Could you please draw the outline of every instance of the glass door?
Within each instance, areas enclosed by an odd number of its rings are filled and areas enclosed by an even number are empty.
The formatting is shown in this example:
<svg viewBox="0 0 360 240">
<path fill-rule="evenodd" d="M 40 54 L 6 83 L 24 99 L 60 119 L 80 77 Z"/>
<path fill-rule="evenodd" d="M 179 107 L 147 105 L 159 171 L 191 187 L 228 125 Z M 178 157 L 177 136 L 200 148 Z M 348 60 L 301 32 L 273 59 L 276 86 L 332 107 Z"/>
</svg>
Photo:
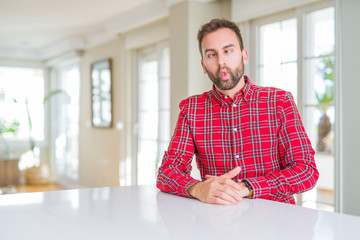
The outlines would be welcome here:
<svg viewBox="0 0 360 240">
<path fill-rule="evenodd" d="M 156 178 L 157 170 L 170 139 L 170 60 L 169 47 L 165 44 L 159 44 L 142 49 L 137 52 L 138 60 L 137 102 L 137 134 L 136 139 L 137 151 L 136 155 L 137 177 L 137 184 L 155 184 Z"/>
</svg>

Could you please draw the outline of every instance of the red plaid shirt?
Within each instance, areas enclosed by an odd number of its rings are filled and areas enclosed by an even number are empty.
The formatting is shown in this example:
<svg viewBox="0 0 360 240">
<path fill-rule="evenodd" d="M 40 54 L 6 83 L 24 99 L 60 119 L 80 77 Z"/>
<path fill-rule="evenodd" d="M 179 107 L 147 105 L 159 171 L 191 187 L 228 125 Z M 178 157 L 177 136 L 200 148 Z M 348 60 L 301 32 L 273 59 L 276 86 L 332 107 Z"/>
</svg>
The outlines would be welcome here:
<svg viewBox="0 0 360 240">
<path fill-rule="evenodd" d="M 214 89 L 203 94 L 190 97 L 180 103 L 180 112 L 176 128 L 168 149 L 165 153 L 158 173 L 157 186 L 160 190 L 183 196 L 190 197 L 187 192 L 188 187 L 199 181 L 190 176 L 192 156 L 196 153 L 196 160 L 203 181 L 206 174 L 219 176 L 239 165 L 242 169 L 240 174 L 233 179 L 237 181 L 247 181 L 253 189 L 253 198 L 262 198 L 295 204 L 293 194 L 306 191 L 314 187 L 319 175 L 314 160 L 314 151 L 307 136 L 291 93 L 279 89 L 255 86 L 245 75 L 245 85 L 240 92 L 236 94 L 233 100 Z"/>
</svg>

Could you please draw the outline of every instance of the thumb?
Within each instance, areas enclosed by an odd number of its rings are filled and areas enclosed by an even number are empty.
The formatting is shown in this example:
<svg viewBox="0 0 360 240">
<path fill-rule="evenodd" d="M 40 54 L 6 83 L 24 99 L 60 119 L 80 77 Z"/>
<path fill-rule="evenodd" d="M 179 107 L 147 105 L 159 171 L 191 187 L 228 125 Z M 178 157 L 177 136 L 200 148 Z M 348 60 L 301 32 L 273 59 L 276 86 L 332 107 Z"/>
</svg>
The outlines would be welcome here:
<svg viewBox="0 0 360 240">
<path fill-rule="evenodd" d="M 238 166 L 236 167 L 230 171 L 222 175 L 221 177 L 230 178 L 230 179 L 238 175 L 241 171 L 241 167 Z"/>
</svg>

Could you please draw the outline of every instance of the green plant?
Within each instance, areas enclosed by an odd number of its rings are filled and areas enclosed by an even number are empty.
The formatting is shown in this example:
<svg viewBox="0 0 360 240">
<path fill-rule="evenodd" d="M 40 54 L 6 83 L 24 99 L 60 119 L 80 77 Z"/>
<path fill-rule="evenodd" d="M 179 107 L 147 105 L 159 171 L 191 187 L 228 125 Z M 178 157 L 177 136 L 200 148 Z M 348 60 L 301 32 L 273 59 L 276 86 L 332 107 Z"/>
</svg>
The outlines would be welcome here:
<svg viewBox="0 0 360 240">
<path fill-rule="evenodd" d="M 34 140 L 33 133 L 33 126 L 30 111 L 28 101 L 26 97 L 25 102 L 25 104 L 28 122 L 29 128 L 29 138 L 30 148 L 34 158 L 35 159 L 37 158 L 35 150 L 36 146 L 36 141 Z M 44 97 L 43 102 L 43 104 L 45 104 L 54 96 L 61 93 L 65 93 L 61 90 L 56 90 L 52 91 Z M 16 103 L 17 103 L 17 100 L 15 99 L 12 100 Z"/>
<path fill-rule="evenodd" d="M 318 66 L 317 70 L 322 76 L 324 87 L 324 91 L 321 92 L 317 91 L 315 92 L 316 98 L 319 104 L 329 104 L 329 103 L 333 102 L 334 98 L 334 84 L 335 86 L 334 77 L 334 57 L 332 56 L 328 56 L 330 57 L 323 58 L 320 65 Z M 326 112 L 328 106 L 324 105 L 320 107 Z"/>
<path fill-rule="evenodd" d="M 11 156 L 10 151 L 9 145 L 8 145 L 6 140 L 5 139 L 6 136 L 11 135 L 16 136 L 19 131 L 19 129 L 20 123 L 16 120 L 9 122 L 5 120 L 0 120 L 0 138 L 4 143 L 5 148 L 5 152 L 3 155 L 7 158 L 9 158 Z"/>
<path fill-rule="evenodd" d="M 324 88 L 322 92 L 317 91 L 315 92 L 316 98 L 319 104 L 319 108 L 322 109 L 323 114 L 320 119 L 317 130 L 318 130 L 318 141 L 316 147 L 318 151 L 327 151 L 327 152 L 331 151 L 331 143 L 332 141 L 330 137 L 331 129 L 331 124 L 330 119 L 327 115 L 327 111 L 330 103 L 334 102 L 334 84 L 335 86 L 334 77 L 334 58 L 332 52 L 329 57 L 326 57 L 322 59 L 321 63 L 318 67 L 318 72 L 322 75 L 323 85 L 324 83 Z"/>
</svg>

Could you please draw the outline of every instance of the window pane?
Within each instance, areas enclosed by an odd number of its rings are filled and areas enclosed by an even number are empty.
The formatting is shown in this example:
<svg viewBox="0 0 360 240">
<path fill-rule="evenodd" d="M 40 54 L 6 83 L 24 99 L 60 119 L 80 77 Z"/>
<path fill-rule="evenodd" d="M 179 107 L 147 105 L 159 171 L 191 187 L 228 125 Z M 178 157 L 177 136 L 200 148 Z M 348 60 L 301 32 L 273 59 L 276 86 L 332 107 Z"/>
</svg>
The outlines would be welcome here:
<svg viewBox="0 0 360 240">
<path fill-rule="evenodd" d="M 305 92 L 306 97 L 305 98 L 305 103 L 309 105 L 320 104 L 333 104 L 334 102 L 334 56 L 329 56 L 331 57 L 309 59 L 305 61 L 306 67 L 306 82 L 307 88 Z"/>
<path fill-rule="evenodd" d="M 313 12 L 307 15 L 307 24 L 308 42 L 309 46 L 307 49 L 307 57 L 317 56 L 332 53 L 334 50 L 335 37 L 334 39 L 335 32 L 334 11 L 334 7 L 325 9 Z"/>
<path fill-rule="evenodd" d="M 278 86 L 277 87 L 285 90 L 291 92 L 295 100 L 296 103 L 297 101 L 297 74 L 298 76 L 297 69 L 297 63 L 287 63 L 289 64 L 284 64 L 282 65 L 281 74 L 281 84 Z"/>
<path fill-rule="evenodd" d="M 258 73 L 260 81 L 260 85 L 274 87 L 289 91 L 293 94 L 295 101 L 297 101 L 297 27 L 297 23 L 296 19 L 288 19 L 288 20 L 272 23 L 260 26 L 259 30 L 260 32 L 260 50 L 259 48 L 260 56 L 258 68 Z"/>
<path fill-rule="evenodd" d="M 4 137 L 16 140 L 28 140 L 30 135 L 30 131 L 26 104 L 28 107 L 32 125 L 32 130 L 31 134 L 34 139 L 38 141 L 44 140 L 44 107 L 43 103 L 44 93 L 44 77 L 42 68 L 41 69 L 7 67 L 0 67 L 0 121 L 11 122 L 16 120 L 20 123 L 19 128 L 19 133 L 14 137 L 9 135 Z"/>
<path fill-rule="evenodd" d="M 142 111 L 138 113 L 139 123 L 139 133 L 138 137 L 141 139 L 151 139 L 156 140 L 158 136 L 158 112 L 156 111 Z"/>
<path fill-rule="evenodd" d="M 170 108 L 170 80 L 168 77 L 167 79 L 161 80 L 159 82 L 159 95 L 160 93 L 159 100 L 159 108 L 163 110 L 167 109 L 168 111 Z"/>
<path fill-rule="evenodd" d="M 138 148 L 138 184 L 146 184 L 155 183 L 156 170 L 155 169 L 158 147 L 156 140 L 141 140 L 143 141 L 139 141 Z"/>
<path fill-rule="evenodd" d="M 137 176 L 138 184 L 154 184 L 158 166 L 165 150 L 164 144 L 169 145 L 170 107 L 170 64 L 169 47 L 156 45 L 149 48 L 143 49 L 138 52 L 139 60 L 138 73 L 138 106 L 137 110 L 138 122 L 138 127 L 137 144 L 138 150 L 137 159 Z"/>
<path fill-rule="evenodd" d="M 297 25 L 296 27 L 297 22 L 296 19 L 292 19 L 281 22 L 282 36 L 281 44 L 282 48 L 282 62 L 296 61 L 297 59 Z"/>
<path fill-rule="evenodd" d="M 159 130 L 160 130 L 160 134 L 159 139 L 161 141 L 169 142 L 170 138 L 170 111 L 160 111 L 159 117 L 160 116 L 159 122 L 163 123 L 162 124 Z"/>
<path fill-rule="evenodd" d="M 158 84 L 160 84 L 156 81 L 151 81 L 147 82 L 139 82 L 138 87 L 139 94 L 138 101 L 138 106 L 139 110 L 149 110 L 151 109 L 153 111 L 158 109 Z"/>
<path fill-rule="evenodd" d="M 280 22 L 264 25 L 260 27 L 260 65 L 279 65 L 281 62 L 281 54 L 279 54 L 281 51 L 281 31 Z"/>
<path fill-rule="evenodd" d="M 158 63 L 156 60 L 156 54 L 155 54 L 152 52 L 144 52 L 140 55 L 141 58 L 141 62 L 139 74 L 140 78 L 139 81 L 142 82 L 152 82 L 157 81 L 158 77 Z"/>
<path fill-rule="evenodd" d="M 325 109 L 318 107 L 307 107 L 305 114 L 305 121 L 313 124 L 307 124 L 306 129 L 308 135 L 316 152 L 315 157 L 315 161 L 320 174 L 316 187 L 312 190 L 303 194 L 303 206 L 320 208 L 324 210 L 334 211 L 334 199 L 333 194 L 335 177 L 334 179 L 334 164 L 335 160 L 334 153 L 334 134 L 335 112 L 334 105 Z"/>
<path fill-rule="evenodd" d="M 65 176 L 74 179 L 78 179 L 78 172 L 79 158 L 78 154 L 79 144 L 79 110 L 80 88 L 80 76 L 78 66 L 73 66 L 71 67 L 62 68 L 57 70 L 56 79 L 56 86 L 53 88 L 60 89 L 65 93 L 59 95 L 55 99 L 52 115 L 52 125 L 57 127 L 52 129 L 53 141 L 52 146 L 54 150 L 54 156 L 56 173 L 61 176 Z"/>
</svg>

